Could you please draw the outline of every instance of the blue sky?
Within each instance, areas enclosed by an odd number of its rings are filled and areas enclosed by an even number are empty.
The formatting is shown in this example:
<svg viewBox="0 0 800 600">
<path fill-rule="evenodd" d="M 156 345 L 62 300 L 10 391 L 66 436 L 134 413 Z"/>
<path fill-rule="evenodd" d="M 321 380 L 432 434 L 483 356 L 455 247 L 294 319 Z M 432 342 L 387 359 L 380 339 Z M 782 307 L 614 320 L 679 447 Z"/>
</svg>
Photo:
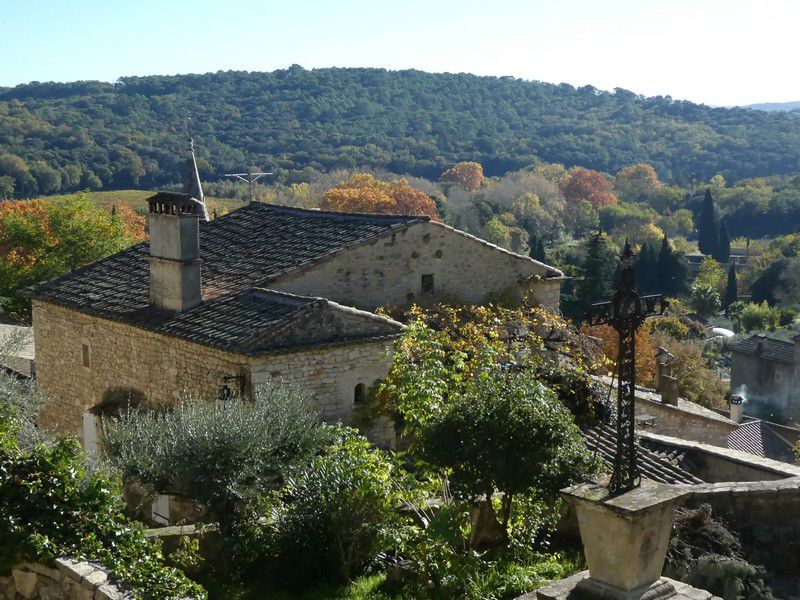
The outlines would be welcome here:
<svg viewBox="0 0 800 600">
<path fill-rule="evenodd" d="M 335 66 L 367 66 L 513 76 L 557 83 L 590 84 L 603 89 L 621 87 L 648 95 L 660 94 L 718 105 L 800 100 L 800 80 L 793 65 L 798 54 L 796 29 L 800 19 L 800 0 L 502 0 L 488 1 L 414 0 L 280 0 L 193 0 L 0 0 L 3 36 L 0 45 L 0 87 L 32 81 L 115 80 L 120 76 L 239 70 L 266 71 L 298 64 L 308 68 Z"/>
</svg>

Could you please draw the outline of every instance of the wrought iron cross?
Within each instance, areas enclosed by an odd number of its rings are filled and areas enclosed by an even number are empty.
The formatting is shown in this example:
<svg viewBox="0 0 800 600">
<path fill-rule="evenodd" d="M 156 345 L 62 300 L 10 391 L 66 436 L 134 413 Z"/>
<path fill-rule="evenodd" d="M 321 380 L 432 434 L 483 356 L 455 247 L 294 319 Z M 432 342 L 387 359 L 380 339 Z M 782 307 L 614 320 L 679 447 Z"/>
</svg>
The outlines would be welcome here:
<svg viewBox="0 0 800 600">
<path fill-rule="evenodd" d="M 611 301 L 593 304 L 587 318 L 589 325 L 610 324 L 619 334 L 619 352 L 617 364 L 618 376 L 616 450 L 612 475 L 608 491 L 613 495 L 626 492 L 641 484 L 641 476 L 638 466 L 634 435 L 636 370 L 635 361 L 635 333 L 647 317 L 663 313 L 667 304 L 662 294 L 641 296 L 635 290 L 635 255 L 626 239 L 621 259 L 621 272 L 619 286 Z"/>
</svg>

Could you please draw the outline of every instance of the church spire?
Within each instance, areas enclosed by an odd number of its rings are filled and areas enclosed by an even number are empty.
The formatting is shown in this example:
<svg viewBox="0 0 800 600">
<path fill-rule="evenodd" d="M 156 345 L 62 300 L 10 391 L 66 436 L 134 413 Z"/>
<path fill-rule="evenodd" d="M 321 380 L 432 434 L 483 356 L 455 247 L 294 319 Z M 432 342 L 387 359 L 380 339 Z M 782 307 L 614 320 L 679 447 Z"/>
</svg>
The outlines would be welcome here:
<svg viewBox="0 0 800 600">
<path fill-rule="evenodd" d="M 186 165 L 183 176 L 183 188 L 184 192 L 199 201 L 203 206 L 200 221 L 209 221 L 209 217 L 207 209 L 197 166 L 194 148 L 193 141 L 190 137 L 189 142 L 189 155 L 186 161 Z"/>
</svg>

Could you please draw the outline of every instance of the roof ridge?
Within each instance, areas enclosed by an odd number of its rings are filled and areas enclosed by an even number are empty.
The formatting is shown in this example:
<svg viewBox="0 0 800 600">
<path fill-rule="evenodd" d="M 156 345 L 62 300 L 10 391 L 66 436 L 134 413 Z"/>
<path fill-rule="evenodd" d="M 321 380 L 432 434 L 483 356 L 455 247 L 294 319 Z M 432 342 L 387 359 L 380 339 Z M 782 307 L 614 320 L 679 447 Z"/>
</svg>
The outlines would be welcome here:
<svg viewBox="0 0 800 600">
<path fill-rule="evenodd" d="M 426 215 L 404 214 L 371 213 L 361 212 L 346 212 L 329 210 L 325 210 L 317 208 L 308 208 L 274 204 L 265 202 L 255 201 L 249 205 L 257 204 L 268 208 L 277 212 L 299 212 L 313 215 L 357 219 L 370 219 L 416 221 L 431 221 L 430 217 Z"/>
</svg>

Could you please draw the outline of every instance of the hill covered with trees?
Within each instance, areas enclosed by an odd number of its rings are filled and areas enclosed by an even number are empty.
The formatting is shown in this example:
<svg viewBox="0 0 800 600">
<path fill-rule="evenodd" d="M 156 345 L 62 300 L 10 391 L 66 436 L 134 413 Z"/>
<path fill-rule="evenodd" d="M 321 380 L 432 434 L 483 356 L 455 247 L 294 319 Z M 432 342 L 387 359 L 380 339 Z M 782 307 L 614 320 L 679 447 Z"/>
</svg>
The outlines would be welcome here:
<svg viewBox="0 0 800 600">
<path fill-rule="evenodd" d="M 662 179 L 684 185 L 719 174 L 730 180 L 800 171 L 800 114 L 710 107 L 664 97 L 646 98 L 621 89 L 606 93 L 590 86 L 578 88 L 516 79 L 375 69 L 306 69 L 296 66 L 269 73 L 227 72 L 200 75 L 127 77 L 115 82 L 33 83 L 0 90 L 0 196 L 24 197 L 83 189 L 154 187 L 176 181 L 191 116 L 193 135 L 198 139 L 204 178 L 214 179 L 226 171 L 254 165 L 275 169 L 279 182 L 305 181 L 315 171 L 360 167 L 383 169 L 396 173 L 435 178 L 456 161 L 478 160 L 491 177 L 541 161 L 615 172 L 625 165 L 641 162 L 652 164 Z"/>
</svg>

